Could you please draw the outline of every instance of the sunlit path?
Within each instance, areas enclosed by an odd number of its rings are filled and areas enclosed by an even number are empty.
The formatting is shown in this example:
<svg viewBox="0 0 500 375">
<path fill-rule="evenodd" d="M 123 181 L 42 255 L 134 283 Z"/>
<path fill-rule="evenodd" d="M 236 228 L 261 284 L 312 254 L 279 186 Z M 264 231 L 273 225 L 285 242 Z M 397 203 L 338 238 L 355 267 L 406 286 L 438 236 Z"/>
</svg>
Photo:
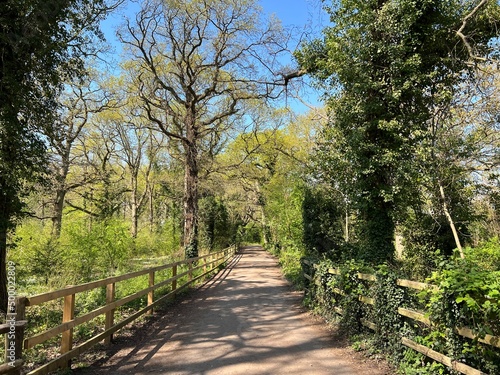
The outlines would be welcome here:
<svg viewBox="0 0 500 375">
<path fill-rule="evenodd" d="M 154 324 L 154 328 L 137 344 L 125 346 L 97 367 L 88 368 L 77 373 L 91 374 L 271 374 L 313 374 L 317 375 L 326 374 L 344 375 L 351 374 L 385 374 L 382 370 L 371 368 L 365 364 L 355 364 L 331 337 L 331 333 L 319 322 L 311 318 L 300 306 L 301 293 L 291 291 L 289 284 L 283 279 L 275 259 L 260 247 L 246 247 L 238 254 L 230 265 L 200 290 L 195 292 Z"/>
</svg>

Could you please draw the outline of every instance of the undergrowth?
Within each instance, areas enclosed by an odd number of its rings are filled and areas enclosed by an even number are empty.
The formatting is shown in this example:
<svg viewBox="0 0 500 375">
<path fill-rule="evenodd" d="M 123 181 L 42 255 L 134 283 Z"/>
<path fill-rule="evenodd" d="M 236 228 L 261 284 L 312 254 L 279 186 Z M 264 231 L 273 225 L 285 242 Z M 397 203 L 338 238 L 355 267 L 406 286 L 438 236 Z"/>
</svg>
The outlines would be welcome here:
<svg viewBox="0 0 500 375">
<path fill-rule="evenodd" d="M 500 337 L 500 272 L 483 267 L 476 259 L 484 261 L 484 257 L 478 256 L 469 260 L 454 258 L 442 263 L 440 268 L 426 281 L 439 287 L 435 289 L 425 289 L 420 292 L 399 286 L 397 280 L 403 278 L 398 267 L 387 265 L 369 267 L 361 262 L 351 261 L 336 263 L 327 259 L 309 259 L 316 264 L 312 268 L 302 261 L 304 272 L 314 275 L 314 282 L 306 282 L 307 293 L 304 301 L 309 307 L 329 320 L 335 320 L 343 332 L 349 336 L 354 349 L 377 357 L 384 356 L 399 368 L 399 374 L 414 375 L 459 374 L 444 365 L 425 356 L 402 344 L 401 338 L 405 337 L 460 362 L 489 374 L 500 374 L 500 348 L 479 342 L 487 335 Z M 431 327 L 397 313 L 400 307 L 416 311 L 423 311 L 432 323 Z M 458 335 L 456 328 L 467 327 L 478 337 L 474 340 Z M 360 280 L 358 273 L 375 275 L 375 281 Z M 372 298 L 375 304 L 365 304 L 360 301 L 360 296 Z M 367 327 L 371 321 L 373 330 Z"/>
</svg>

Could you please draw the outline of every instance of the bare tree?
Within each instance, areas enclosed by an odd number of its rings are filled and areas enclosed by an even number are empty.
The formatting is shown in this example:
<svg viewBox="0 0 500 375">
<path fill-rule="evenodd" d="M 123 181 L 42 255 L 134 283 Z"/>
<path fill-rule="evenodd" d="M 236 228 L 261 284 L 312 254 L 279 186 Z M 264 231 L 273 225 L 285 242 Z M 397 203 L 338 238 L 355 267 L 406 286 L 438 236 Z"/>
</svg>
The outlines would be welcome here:
<svg viewBox="0 0 500 375">
<path fill-rule="evenodd" d="M 242 109 L 247 101 L 277 97 L 283 87 L 282 79 L 276 81 L 280 53 L 285 52 L 285 41 L 280 24 L 276 22 L 263 23 L 255 1 L 218 0 L 146 0 L 133 23 L 129 21 L 120 33 L 120 38 L 129 48 L 136 63 L 133 76 L 149 120 L 170 139 L 179 143 L 183 152 L 185 172 L 184 179 L 184 230 L 183 243 L 187 257 L 195 257 L 198 252 L 198 189 L 200 160 L 212 156 L 207 150 L 215 150 L 222 139 L 222 135 L 233 127 L 236 118 L 244 116 Z"/>
<path fill-rule="evenodd" d="M 72 194 L 65 199 L 66 205 L 73 209 L 86 213 L 91 219 L 95 218 L 100 220 L 110 218 L 124 207 L 124 194 L 131 190 L 124 182 L 125 178 L 125 171 L 122 165 L 119 155 L 120 150 L 119 137 L 112 121 L 103 114 L 94 118 L 84 137 L 79 137 L 76 147 L 82 158 L 74 173 L 86 176 L 86 182 L 73 190 Z"/>
<path fill-rule="evenodd" d="M 157 160 L 158 155 L 162 148 L 164 135 L 142 126 L 136 120 L 135 111 L 131 110 L 126 113 L 123 121 L 118 120 L 114 125 L 118 135 L 117 139 L 121 148 L 119 156 L 125 164 L 130 192 L 130 198 L 129 203 L 131 222 L 131 234 L 135 238 L 138 232 L 138 225 L 140 212 L 145 205 L 149 193 L 150 203 L 150 207 L 152 204 L 152 191 L 151 174 L 153 165 Z M 140 179 L 143 183 L 142 190 L 140 186 Z"/>
<path fill-rule="evenodd" d="M 54 125 L 47 134 L 51 147 L 52 174 L 54 193 L 52 215 L 52 235 L 56 238 L 60 236 L 65 198 L 68 192 L 87 183 L 87 175 L 83 175 L 76 181 L 68 182 L 67 177 L 78 156 L 74 151 L 75 142 L 82 134 L 91 116 L 108 108 L 110 99 L 108 94 L 91 81 L 83 83 L 75 83 L 70 85 L 61 99 L 61 107 Z"/>
</svg>

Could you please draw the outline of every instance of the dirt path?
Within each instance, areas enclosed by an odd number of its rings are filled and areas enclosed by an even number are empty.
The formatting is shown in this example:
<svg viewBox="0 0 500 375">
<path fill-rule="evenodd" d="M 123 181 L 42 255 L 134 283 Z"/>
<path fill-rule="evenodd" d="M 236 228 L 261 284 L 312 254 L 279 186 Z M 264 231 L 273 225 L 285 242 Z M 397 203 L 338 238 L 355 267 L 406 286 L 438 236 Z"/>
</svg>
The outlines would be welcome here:
<svg viewBox="0 0 500 375">
<path fill-rule="evenodd" d="M 246 247 L 238 254 L 227 268 L 199 290 L 194 292 L 160 318 L 126 343 L 119 344 L 107 359 L 99 361 L 99 366 L 77 371 L 77 374 L 177 374 L 181 375 L 252 374 L 321 375 L 325 374 L 344 375 L 370 374 L 375 375 L 389 374 L 386 368 L 368 360 L 360 361 L 360 356 L 345 348 L 332 338 L 331 332 L 319 321 L 311 317 L 300 305 L 301 293 L 293 292 L 282 276 L 275 259 L 260 247 Z"/>
</svg>

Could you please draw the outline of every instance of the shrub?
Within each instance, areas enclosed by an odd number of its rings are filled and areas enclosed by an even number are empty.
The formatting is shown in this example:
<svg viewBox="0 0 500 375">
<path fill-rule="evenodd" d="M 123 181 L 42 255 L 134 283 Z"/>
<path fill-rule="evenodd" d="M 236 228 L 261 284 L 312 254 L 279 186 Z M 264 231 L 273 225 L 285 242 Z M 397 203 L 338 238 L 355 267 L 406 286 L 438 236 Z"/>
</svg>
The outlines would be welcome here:
<svg viewBox="0 0 500 375">
<path fill-rule="evenodd" d="M 453 359 L 490 374 L 500 374 L 500 351 L 495 347 L 459 335 L 457 328 L 467 327 L 479 338 L 484 339 L 486 335 L 500 336 L 500 271 L 490 271 L 481 266 L 477 258 L 463 259 L 458 258 L 451 259 L 441 264 L 441 270 L 435 271 L 429 281 L 439 289 L 426 289 L 420 292 L 398 286 L 397 280 L 400 276 L 400 269 L 387 265 L 379 265 L 375 273 L 377 281 L 366 281 L 359 278 L 357 273 L 372 273 L 362 263 L 351 261 L 336 264 L 329 260 L 321 260 L 314 266 L 316 282 L 309 285 L 311 293 L 306 297 L 309 304 L 329 320 L 338 306 L 342 308 L 342 316 L 338 318 L 341 328 L 352 337 L 364 337 L 358 334 L 368 335 L 371 339 L 362 340 L 375 343 L 370 353 L 382 351 L 388 355 L 392 361 L 400 366 L 401 373 L 406 374 L 432 375 L 437 374 L 454 374 L 455 372 L 445 366 L 402 345 L 400 337 L 405 337 L 428 347 Z M 432 323 L 430 327 L 423 323 L 401 316 L 398 312 L 399 307 L 426 312 Z M 376 329 L 374 334 L 364 328 L 362 323 L 366 320 L 375 323 Z M 375 306 L 361 303 L 359 299 L 360 295 L 373 297 Z M 337 272 L 332 275 L 331 268 L 335 268 Z M 490 249 L 491 245 L 485 247 Z"/>
<path fill-rule="evenodd" d="M 468 327 L 480 338 L 484 338 L 486 334 L 500 336 L 500 271 L 488 271 L 469 260 L 456 259 L 455 261 L 448 263 L 442 271 L 435 272 L 429 281 L 439 286 L 439 290 L 427 291 L 420 294 L 427 302 L 427 310 L 433 324 L 433 331 L 427 338 L 432 340 L 437 350 L 457 360 L 465 361 L 474 367 L 479 368 L 488 373 L 500 373 L 500 351 L 491 346 L 463 337 L 456 332 L 455 327 Z"/>
<path fill-rule="evenodd" d="M 500 271 L 500 242 L 498 237 L 494 237 L 479 246 L 474 248 L 468 247 L 464 249 L 465 256 L 468 261 L 476 265 L 478 268 L 490 271 Z"/>
<path fill-rule="evenodd" d="M 85 282 L 104 277 L 114 275 L 121 266 L 122 268 L 128 258 L 133 245 L 133 241 L 127 224 L 121 221 L 114 219 L 107 219 L 100 222 L 93 223 L 89 231 L 84 222 L 75 222 L 70 224 L 66 232 L 66 238 L 67 248 L 65 252 L 66 257 L 65 262 L 67 267 L 75 277 L 74 283 Z"/>
</svg>

